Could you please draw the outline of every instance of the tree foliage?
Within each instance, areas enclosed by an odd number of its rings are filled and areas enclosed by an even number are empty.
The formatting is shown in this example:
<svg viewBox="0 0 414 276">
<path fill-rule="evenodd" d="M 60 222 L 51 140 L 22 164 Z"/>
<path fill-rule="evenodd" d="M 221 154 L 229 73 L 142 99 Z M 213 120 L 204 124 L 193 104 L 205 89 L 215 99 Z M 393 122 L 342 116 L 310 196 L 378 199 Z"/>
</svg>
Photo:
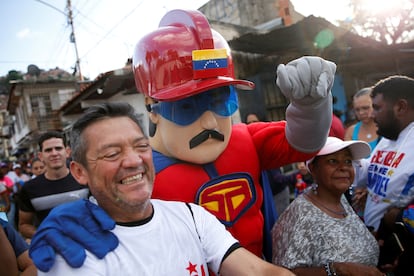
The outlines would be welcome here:
<svg viewBox="0 0 414 276">
<path fill-rule="evenodd" d="M 348 27 L 352 31 L 362 36 L 367 37 L 389 44 L 394 44 L 406 42 L 412 40 L 414 37 L 414 0 L 390 0 L 386 1 L 374 0 L 350 0 L 349 2 L 354 14 L 350 20 L 340 22 L 341 27 Z"/>
<path fill-rule="evenodd" d="M 10 81 L 13 80 L 18 80 L 23 79 L 23 74 L 19 71 L 14 70 L 10 70 L 6 76 L 0 77 L 0 94 L 8 94 L 10 85 L 9 84 Z"/>
</svg>

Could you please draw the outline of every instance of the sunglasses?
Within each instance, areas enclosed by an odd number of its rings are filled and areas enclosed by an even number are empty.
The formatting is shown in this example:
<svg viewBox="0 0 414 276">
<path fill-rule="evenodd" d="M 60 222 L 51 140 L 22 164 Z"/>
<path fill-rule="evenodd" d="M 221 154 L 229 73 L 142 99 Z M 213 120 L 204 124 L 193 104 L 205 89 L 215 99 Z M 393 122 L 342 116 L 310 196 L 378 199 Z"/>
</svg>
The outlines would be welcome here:
<svg viewBox="0 0 414 276">
<path fill-rule="evenodd" d="M 151 110 L 154 112 L 159 114 L 166 119 L 182 126 L 188 125 L 196 121 L 205 111 L 211 111 L 221 116 L 226 117 L 231 116 L 238 108 L 238 103 L 237 94 L 233 86 L 226 86 L 210 90 L 181 100 L 170 102 L 159 102 L 151 105 Z"/>
</svg>

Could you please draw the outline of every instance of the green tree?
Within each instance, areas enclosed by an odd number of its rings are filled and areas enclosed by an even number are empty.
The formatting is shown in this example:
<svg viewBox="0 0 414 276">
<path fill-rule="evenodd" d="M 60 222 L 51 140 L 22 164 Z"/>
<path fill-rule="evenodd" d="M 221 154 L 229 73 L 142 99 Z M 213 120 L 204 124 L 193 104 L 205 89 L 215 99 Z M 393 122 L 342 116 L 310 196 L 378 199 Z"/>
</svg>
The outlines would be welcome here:
<svg viewBox="0 0 414 276">
<path fill-rule="evenodd" d="M 353 11 L 353 17 L 345 21 L 340 22 L 340 26 L 348 28 L 355 33 L 362 36 L 367 37 L 389 44 L 394 44 L 406 42 L 412 40 L 414 37 L 414 0 L 390 0 L 386 1 L 374 0 L 349 0 L 349 3 Z"/>
<path fill-rule="evenodd" d="M 8 94 L 9 92 L 9 87 L 10 89 L 9 82 L 12 80 L 19 80 L 23 79 L 23 75 L 22 72 L 14 70 L 10 70 L 6 76 L 0 77 L 0 94 Z"/>
</svg>

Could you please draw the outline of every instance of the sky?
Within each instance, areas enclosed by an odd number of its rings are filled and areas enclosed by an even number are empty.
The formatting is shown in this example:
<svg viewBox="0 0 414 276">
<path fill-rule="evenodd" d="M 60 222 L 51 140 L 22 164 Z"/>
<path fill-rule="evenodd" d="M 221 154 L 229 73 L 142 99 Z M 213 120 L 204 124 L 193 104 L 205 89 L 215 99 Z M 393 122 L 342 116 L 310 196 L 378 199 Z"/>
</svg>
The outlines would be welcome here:
<svg viewBox="0 0 414 276">
<path fill-rule="evenodd" d="M 0 0 L 0 76 L 5 76 L 11 69 L 26 73 L 28 65 L 33 64 L 44 70 L 48 70 L 58 67 L 72 73 L 76 63 L 76 48 L 80 62 L 81 73 L 85 78 L 93 79 L 102 73 L 123 67 L 126 62 L 132 55 L 136 42 L 145 34 L 157 28 L 160 19 L 167 11 L 178 8 L 189 9 L 197 9 L 209 1 L 207 0 L 71 0 L 76 44 L 70 42 L 71 28 L 67 20 L 67 0 Z M 333 22 L 337 19 L 345 19 L 347 15 L 346 0 L 291 0 L 296 10 L 306 16 L 311 14 L 323 17 Z"/>
</svg>

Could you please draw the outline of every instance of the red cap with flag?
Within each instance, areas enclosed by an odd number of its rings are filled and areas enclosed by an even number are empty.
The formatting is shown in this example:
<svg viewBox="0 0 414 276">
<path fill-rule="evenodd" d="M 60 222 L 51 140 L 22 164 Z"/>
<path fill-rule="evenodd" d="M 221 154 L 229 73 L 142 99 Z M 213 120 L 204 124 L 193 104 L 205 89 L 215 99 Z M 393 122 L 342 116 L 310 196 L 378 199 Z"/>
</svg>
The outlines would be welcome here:
<svg viewBox="0 0 414 276">
<path fill-rule="evenodd" d="M 233 63 L 229 47 L 226 40 L 217 32 L 211 28 L 206 17 L 200 12 L 196 10 L 172 10 L 161 19 L 158 29 L 144 36 L 136 45 L 133 57 L 133 67 L 136 86 L 138 91 L 150 97 L 160 101 L 173 101 L 189 97 L 214 88 L 231 85 L 243 90 L 254 90 L 254 83 L 246 80 L 235 79 Z"/>
</svg>

